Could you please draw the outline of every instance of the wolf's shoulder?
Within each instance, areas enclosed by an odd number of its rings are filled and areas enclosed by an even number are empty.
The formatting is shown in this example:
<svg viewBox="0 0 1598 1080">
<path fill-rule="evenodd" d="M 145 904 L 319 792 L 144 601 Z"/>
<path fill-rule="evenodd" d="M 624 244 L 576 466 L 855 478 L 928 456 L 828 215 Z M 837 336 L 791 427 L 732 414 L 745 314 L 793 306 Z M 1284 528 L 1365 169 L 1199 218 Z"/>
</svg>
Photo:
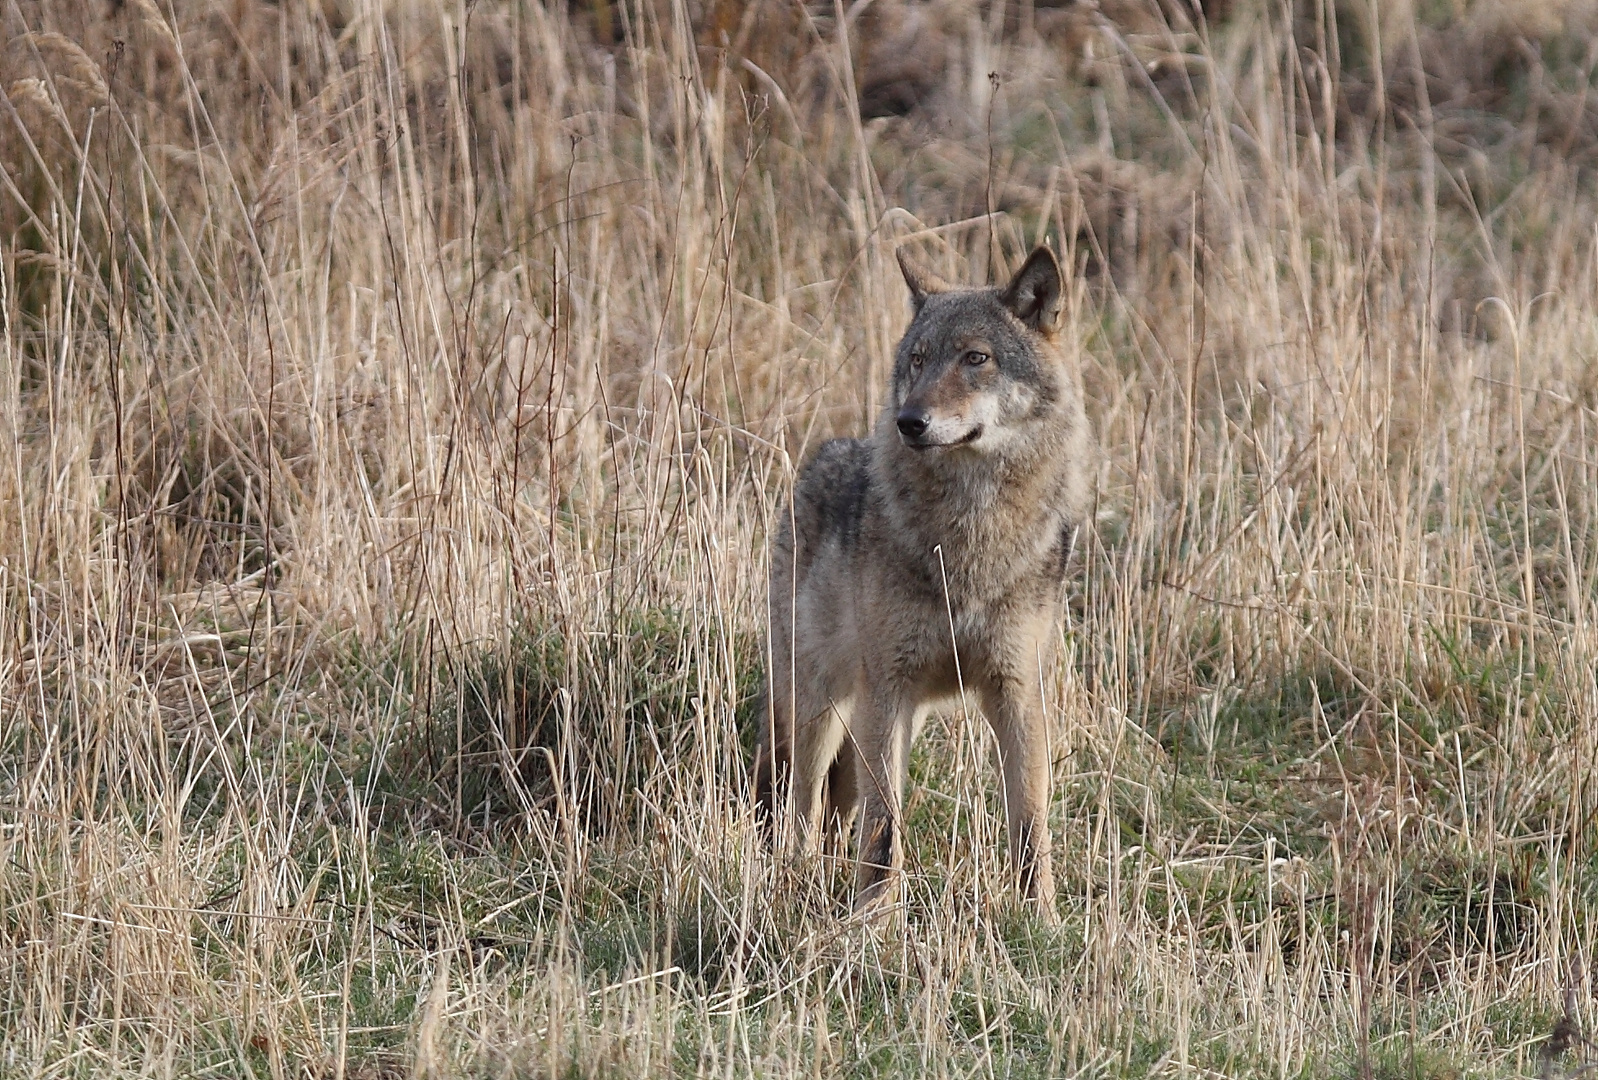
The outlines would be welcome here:
<svg viewBox="0 0 1598 1080">
<path fill-rule="evenodd" d="M 800 471 L 794 494 L 794 512 L 800 532 L 819 539 L 830 534 L 854 535 L 862 520 L 870 491 L 871 463 L 871 445 L 866 439 L 838 438 L 823 443 Z"/>
</svg>

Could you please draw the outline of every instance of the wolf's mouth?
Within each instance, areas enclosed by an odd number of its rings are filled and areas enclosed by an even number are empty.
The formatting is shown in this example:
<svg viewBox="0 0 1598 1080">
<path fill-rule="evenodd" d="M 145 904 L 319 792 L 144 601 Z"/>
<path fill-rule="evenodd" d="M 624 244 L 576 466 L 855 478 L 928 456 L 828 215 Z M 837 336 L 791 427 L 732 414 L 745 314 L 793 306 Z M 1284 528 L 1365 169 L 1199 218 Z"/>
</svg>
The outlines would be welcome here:
<svg viewBox="0 0 1598 1080">
<path fill-rule="evenodd" d="M 945 443 L 904 440 L 905 445 L 912 449 L 919 451 L 942 449 L 949 449 L 969 444 L 976 441 L 983 434 L 984 428 L 980 423 L 956 440 Z"/>
</svg>

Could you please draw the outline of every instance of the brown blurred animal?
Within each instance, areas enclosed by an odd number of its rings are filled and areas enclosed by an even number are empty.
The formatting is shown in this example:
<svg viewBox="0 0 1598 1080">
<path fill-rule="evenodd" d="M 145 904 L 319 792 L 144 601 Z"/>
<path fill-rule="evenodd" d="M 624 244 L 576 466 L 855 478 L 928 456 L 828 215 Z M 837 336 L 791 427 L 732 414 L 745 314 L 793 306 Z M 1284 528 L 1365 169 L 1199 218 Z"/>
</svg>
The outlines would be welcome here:
<svg viewBox="0 0 1598 1080">
<path fill-rule="evenodd" d="M 768 822 L 796 827 L 802 844 L 813 848 L 828 829 L 841 838 L 859 809 L 858 908 L 890 894 L 904 860 L 901 815 L 910 745 L 931 707 L 972 694 L 996 733 L 1012 859 L 1023 893 L 1049 919 L 1055 918 L 1049 830 L 1050 756 L 1041 686 L 1053 654 L 1062 579 L 1076 531 L 1086 518 L 1098 451 L 1085 415 L 1080 373 L 1061 345 L 1064 279 L 1053 252 L 1040 246 L 1003 288 L 954 288 L 899 256 L 916 312 L 897 349 L 890 399 L 869 439 L 829 440 L 803 470 L 773 547 L 770 580 L 771 670 L 766 714 L 756 757 L 756 794 Z"/>
</svg>

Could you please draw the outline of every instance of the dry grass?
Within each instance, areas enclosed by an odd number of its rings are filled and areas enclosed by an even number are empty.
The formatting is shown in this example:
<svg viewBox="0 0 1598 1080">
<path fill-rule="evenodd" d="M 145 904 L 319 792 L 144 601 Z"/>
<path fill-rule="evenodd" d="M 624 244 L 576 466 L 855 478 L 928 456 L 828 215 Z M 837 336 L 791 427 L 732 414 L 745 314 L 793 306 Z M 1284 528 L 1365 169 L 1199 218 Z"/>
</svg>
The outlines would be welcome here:
<svg viewBox="0 0 1598 1080">
<path fill-rule="evenodd" d="M 1583 4 L 1497 4 L 1236 3 L 1210 27 L 1126 14 L 1087 30 L 1057 12 L 991 13 L 952 2 L 867 15 L 930 59 L 863 124 L 852 97 L 904 75 L 847 61 L 835 7 L 463 4 L 450 1 L 5 3 L 0 66 L 0 966 L 0 1073 L 6 1076 L 1469 1075 L 1577 1070 L 1593 987 L 1598 730 L 1598 366 L 1594 33 Z M 908 240 L 955 278 L 984 278 L 1047 237 L 1079 268 L 1071 313 L 1105 455 L 1097 532 L 1081 560 L 1053 685 L 1063 928 L 1031 922 L 1011 898 L 984 730 L 951 716 L 917 748 L 907 909 L 886 929 L 852 922 L 843 869 L 772 860 L 754 833 L 744 775 L 751 698 L 760 683 L 765 529 L 807 447 L 869 423 L 907 307 L 891 251 Z"/>
</svg>

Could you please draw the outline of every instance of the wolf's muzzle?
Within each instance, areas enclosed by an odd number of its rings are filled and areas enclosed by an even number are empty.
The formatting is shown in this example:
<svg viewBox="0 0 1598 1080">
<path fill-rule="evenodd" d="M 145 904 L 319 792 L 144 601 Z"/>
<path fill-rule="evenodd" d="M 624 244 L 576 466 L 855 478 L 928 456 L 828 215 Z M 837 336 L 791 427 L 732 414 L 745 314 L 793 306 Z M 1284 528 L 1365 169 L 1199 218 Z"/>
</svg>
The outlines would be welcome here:
<svg viewBox="0 0 1598 1080">
<path fill-rule="evenodd" d="M 906 407 L 896 416 L 896 424 L 903 443 L 908 447 L 916 450 L 947 449 L 975 442 L 983 434 L 983 426 L 978 424 L 957 438 L 951 439 L 941 433 L 934 434 L 930 412 Z"/>
</svg>

